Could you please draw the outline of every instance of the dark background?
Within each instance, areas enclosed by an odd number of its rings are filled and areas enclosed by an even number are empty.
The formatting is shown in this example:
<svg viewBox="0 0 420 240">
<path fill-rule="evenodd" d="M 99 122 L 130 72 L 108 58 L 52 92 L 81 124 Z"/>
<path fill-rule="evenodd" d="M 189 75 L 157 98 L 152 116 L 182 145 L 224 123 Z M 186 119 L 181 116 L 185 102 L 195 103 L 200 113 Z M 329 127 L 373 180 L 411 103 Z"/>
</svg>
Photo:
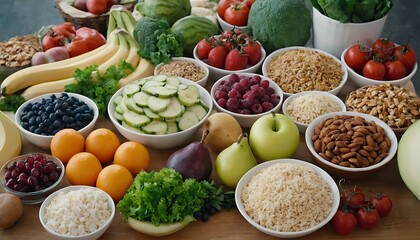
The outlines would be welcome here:
<svg viewBox="0 0 420 240">
<path fill-rule="evenodd" d="M 14 36 L 27 34 L 35 32 L 45 25 L 59 24 L 64 21 L 55 7 L 54 0 L 0 0 L 0 41 L 4 41 Z M 394 5 L 389 14 L 383 31 L 381 36 L 385 37 L 392 33 L 391 39 L 397 43 L 403 44 L 409 41 L 411 46 L 416 50 L 419 60 L 420 58 L 420 0 L 394 0 Z M 414 77 L 413 82 L 416 88 L 417 94 L 420 95 L 420 79 L 418 71 Z"/>
</svg>

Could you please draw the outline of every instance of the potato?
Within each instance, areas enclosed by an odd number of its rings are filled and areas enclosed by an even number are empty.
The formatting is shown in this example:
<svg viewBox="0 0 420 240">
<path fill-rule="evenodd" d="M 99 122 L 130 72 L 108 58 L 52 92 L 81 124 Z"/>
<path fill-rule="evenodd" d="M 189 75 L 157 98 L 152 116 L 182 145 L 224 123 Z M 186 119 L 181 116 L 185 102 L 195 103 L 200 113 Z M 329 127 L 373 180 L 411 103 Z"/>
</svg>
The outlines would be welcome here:
<svg viewBox="0 0 420 240">
<path fill-rule="evenodd" d="M 17 196 L 7 193 L 1 193 L 0 196 L 0 229 L 6 229 L 12 227 L 14 223 L 20 219 L 23 213 L 23 205 L 21 201 Z"/>
<path fill-rule="evenodd" d="M 32 58 L 32 66 L 37 65 L 54 62 L 60 61 L 66 59 L 70 57 L 68 50 L 64 47 L 54 47 L 44 52 L 36 52 Z"/>
</svg>

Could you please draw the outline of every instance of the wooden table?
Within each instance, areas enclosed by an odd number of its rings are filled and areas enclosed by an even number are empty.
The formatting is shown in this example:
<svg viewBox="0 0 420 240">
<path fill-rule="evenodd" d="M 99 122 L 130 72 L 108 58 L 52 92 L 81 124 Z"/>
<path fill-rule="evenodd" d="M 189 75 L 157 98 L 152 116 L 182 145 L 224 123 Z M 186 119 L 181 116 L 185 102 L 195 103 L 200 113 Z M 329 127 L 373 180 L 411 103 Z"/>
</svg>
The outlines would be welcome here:
<svg viewBox="0 0 420 240">
<path fill-rule="evenodd" d="M 378 226 L 369 231 L 358 228 L 352 233 L 344 237 L 335 234 L 331 225 L 328 224 L 316 232 L 301 239 L 335 239 L 339 238 L 350 239 L 420 239 L 420 202 L 407 188 L 400 177 L 395 157 L 382 171 L 367 179 L 351 182 L 359 185 L 366 191 L 373 190 L 385 193 L 393 199 L 393 211 L 385 218 L 381 219 Z M 193 222 L 181 231 L 161 239 L 268 239 L 276 239 L 273 237 L 265 234 L 252 227 L 240 214 L 237 209 L 222 211 L 211 217 L 208 222 Z M 43 228 L 38 219 L 38 213 L 40 205 L 25 205 L 22 218 L 11 228 L 0 232 L 0 240 L 12 239 L 16 240 L 25 239 L 54 239 Z M 123 220 L 121 215 L 117 212 L 111 226 L 100 239 L 104 240 L 125 239 L 154 239 L 154 238 L 132 230 Z M 176 149 L 162 150 L 149 149 L 151 156 L 151 165 L 149 170 L 157 170 L 164 166 L 167 159 Z M 302 134 L 298 151 L 292 158 L 300 159 L 311 162 L 310 154 L 304 142 L 304 137 Z M 23 153 L 43 151 L 24 140 Z M 105 127 L 119 133 L 109 120 L 100 120 L 95 127 Z M 356 88 L 349 82 L 340 94 L 343 99 L 351 91 Z M 407 87 L 414 90 L 412 82 Z M 215 171 L 210 178 L 216 179 Z M 121 142 L 127 140 L 119 135 Z M 196 140 L 198 140 L 201 133 L 197 133 Z M 217 155 L 212 155 L 213 161 Z M 0 192 L 4 191 L 0 186 Z"/>
</svg>

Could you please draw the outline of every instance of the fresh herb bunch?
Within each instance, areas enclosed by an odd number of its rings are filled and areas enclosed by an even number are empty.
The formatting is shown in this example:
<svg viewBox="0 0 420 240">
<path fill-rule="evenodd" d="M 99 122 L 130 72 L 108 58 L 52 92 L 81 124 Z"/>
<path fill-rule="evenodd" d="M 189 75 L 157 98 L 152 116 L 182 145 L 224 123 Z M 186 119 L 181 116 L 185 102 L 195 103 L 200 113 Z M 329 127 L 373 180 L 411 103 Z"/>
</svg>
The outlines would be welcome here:
<svg viewBox="0 0 420 240">
<path fill-rule="evenodd" d="M 15 112 L 25 101 L 25 99 L 20 95 L 11 95 L 7 96 L 0 98 L 0 110 L 3 111 L 10 111 Z"/>
<path fill-rule="evenodd" d="M 77 82 L 78 83 L 70 84 L 65 86 L 65 92 L 72 92 L 81 94 L 93 100 L 97 104 L 100 116 L 106 116 L 107 110 L 107 106 L 110 100 L 113 95 L 119 88 L 119 80 L 125 77 L 135 69 L 131 64 L 124 61 L 121 61 L 117 66 L 113 65 L 108 68 L 103 75 L 97 73 L 98 65 L 93 65 L 89 66 L 84 69 L 76 69 L 73 75 Z"/>
<path fill-rule="evenodd" d="M 163 168 L 157 172 L 149 172 L 143 171 L 138 174 L 122 200 L 118 202 L 117 207 L 126 221 L 130 217 L 140 221 L 147 221 L 157 226 L 163 223 L 172 223 L 181 221 L 188 216 L 194 216 L 195 212 L 199 211 L 204 204 L 208 202 L 219 209 L 232 207 L 232 199 L 226 196 L 222 188 L 213 182 L 203 181 L 198 181 L 194 179 L 188 179 L 184 180 L 181 174 L 170 168 Z"/>
</svg>

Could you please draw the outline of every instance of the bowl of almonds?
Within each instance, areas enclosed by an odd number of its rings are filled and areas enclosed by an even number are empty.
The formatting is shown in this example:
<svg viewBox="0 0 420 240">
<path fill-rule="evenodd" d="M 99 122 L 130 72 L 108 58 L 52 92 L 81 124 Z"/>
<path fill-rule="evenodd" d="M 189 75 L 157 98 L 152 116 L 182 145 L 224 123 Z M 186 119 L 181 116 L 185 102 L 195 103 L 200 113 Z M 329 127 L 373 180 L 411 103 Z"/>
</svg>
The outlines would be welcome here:
<svg viewBox="0 0 420 240">
<path fill-rule="evenodd" d="M 383 121 L 371 115 L 362 113 L 348 112 L 336 112 L 328 113 L 317 118 L 310 123 L 305 133 L 305 138 L 306 144 L 312 156 L 314 163 L 332 175 L 337 177 L 351 179 L 360 179 L 368 177 L 376 173 L 392 160 L 396 153 L 398 144 L 396 135 L 392 129 Z"/>
</svg>

